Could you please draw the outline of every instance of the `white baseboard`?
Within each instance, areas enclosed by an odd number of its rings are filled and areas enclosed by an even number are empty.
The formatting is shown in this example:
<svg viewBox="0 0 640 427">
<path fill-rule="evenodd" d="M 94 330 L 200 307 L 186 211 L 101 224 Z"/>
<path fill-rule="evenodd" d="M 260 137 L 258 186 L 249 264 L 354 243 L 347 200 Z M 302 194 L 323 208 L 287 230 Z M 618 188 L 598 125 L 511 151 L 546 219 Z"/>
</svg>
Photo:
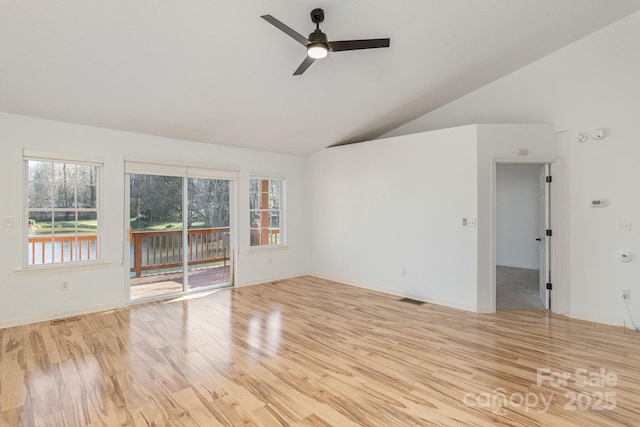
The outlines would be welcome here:
<svg viewBox="0 0 640 427">
<path fill-rule="evenodd" d="M 623 321 L 617 321 L 609 319 L 598 318 L 594 316 L 578 314 L 574 313 L 570 313 L 566 316 L 573 319 L 586 321 L 596 323 L 609 325 L 614 326 L 622 326 Z"/>
<path fill-rule="evenodd" d="M 375 287 L 360 283 L 353 282 L 339 278 L 326 276 L 313 273 L 309 273 L 310 276 L 316 277 L 322 279 L 340 283 L 347 285 L 379 292 L 404 298 L 409 298 L 414 299 L 432 304 L 443 306 L 460 310 L 471 312 L 478 312 L 476 307 L 449 301 L 442 300 L 431 298 L 427 298 L 413 294 L 398 293 L 397 290 L 381 287 Z"/>
<path fill-rule="evenodd" d="M 38 316 L 15 319 L 0 322 L 0 329 L 53 320 L 67 317 L 83 315 L 127 307 L 136 304 L 134 303 L 123 302 L 122 304 L 114 304 L 88 307 L 84 307 L 79 309 L 53 313 L 49 313 Z M 239 284 L 234 285 L 237 287 L 249 286 L 283 280 L 306 275 L 309 273 L 306 272 L 275 277 L 258 281 Z M 152 300 L 150 301 L 140 301 L 140 303 L 152 302 L 157 300 Z"/>
<path fill-rule="evenodd" d="M 308 272 L 298 273 L 290 274 L 282 276 L 277 276 L 272 278 L 262 279 L 258 281 L 239 283 L 237 283 L 233 286 L 239 288 L 241 287 L 252 286 L 271 282 L 290 279 L 301 276 L 310 275 Z"/>
<path fill-rule="evenodd" d="M 52 313 L 34 317 L 28 318 L 15 319 L 7 321 L 0 322 L 0 329 L 23 325 L 49 321 L 51 320 L 94 313 L 122 308 L 126 307 L 128 305 L 117 305 L 113 304 L 111 305 L 97 306 L 62 312 Z"/>
</svg>

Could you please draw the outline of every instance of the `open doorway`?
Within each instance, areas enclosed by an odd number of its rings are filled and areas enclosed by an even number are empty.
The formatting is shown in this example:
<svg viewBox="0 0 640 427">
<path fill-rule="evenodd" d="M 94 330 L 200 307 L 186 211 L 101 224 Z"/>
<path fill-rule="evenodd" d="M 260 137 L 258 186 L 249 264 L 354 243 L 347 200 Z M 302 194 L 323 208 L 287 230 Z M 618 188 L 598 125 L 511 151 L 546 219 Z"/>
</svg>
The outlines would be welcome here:
<svg viewBox="0 0 640 427">
<path fill-rule="evenodd" d="M 498 163 L 496 167 L 496 309 L 550 309 L 550 300 L 547 285 L 550 281 L 550 254 L 548 230 L 550 230 L 550 186 L 548 180 L 550 164 Z"/>
</svg>

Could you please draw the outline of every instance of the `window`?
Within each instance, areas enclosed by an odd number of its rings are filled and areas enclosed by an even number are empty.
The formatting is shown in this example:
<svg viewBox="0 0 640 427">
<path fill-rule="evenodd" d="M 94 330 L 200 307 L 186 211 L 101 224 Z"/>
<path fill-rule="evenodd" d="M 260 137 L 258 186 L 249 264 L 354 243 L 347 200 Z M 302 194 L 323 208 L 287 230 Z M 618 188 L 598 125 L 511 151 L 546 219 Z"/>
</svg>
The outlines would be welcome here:
<svg viewBox="0 0 640 427">
<path fill-rule="evenodd" d="M 250 246 L 284 245 L 283 220 L 283 197 L 284 179 L 251 178 L 250 183 Z"/>
<path fill-rule="evenodd" d="M 26 177 L 26 197 L 25 206 L 27 225 L 27 249 L 24 263 L 28 266 L 62 264 L 99 260 L 100 211 L 99 206 L 101 165 L 88 163 L 73 163 L 57 160 L 35 159 L 25 159 Z"/>
</svg>

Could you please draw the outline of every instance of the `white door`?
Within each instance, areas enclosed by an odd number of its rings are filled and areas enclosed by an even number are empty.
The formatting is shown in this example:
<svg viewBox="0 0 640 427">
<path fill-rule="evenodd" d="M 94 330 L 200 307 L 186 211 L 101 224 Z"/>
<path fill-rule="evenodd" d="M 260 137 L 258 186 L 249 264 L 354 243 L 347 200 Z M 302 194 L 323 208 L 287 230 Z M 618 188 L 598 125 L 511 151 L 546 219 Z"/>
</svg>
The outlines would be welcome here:
<svg viewBox="0 0 640 427">
<path fill-rule="evenodd" d="M 550 184 L 547 180 L 547 177 L 550 176 L 550 164 L 545 164 L 540 167 L 539 177 L 540 187 L 539 195 L 540 199 L 539 207 L 540 211 L 540 226 L 538 242 L 539 242 L 539 263 L 540 267 L 539 280 L 539 295 L 546 309 L 550 309 L 550 291 L 547 287 L 547 283 L 551 283 L 550 276 L 550 236 L 547 235 L 547 230 L 551 230 L 550 217 Z"/>
</svg>

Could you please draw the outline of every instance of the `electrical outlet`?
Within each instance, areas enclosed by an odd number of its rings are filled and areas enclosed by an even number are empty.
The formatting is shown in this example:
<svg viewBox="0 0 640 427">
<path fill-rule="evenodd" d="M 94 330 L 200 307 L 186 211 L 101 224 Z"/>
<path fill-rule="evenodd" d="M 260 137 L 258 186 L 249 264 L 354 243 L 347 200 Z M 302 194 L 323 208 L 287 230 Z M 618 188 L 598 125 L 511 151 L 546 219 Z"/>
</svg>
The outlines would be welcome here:
<svg viewBox="0 0 640 427">
<path fill-rule="evenodd" d="M 619 222 L 617 227 L 618 231 L 631 231 L 631 222 L 627 222 L 629 221 L 625 222 Z"/>
<path fill-rule="evenodd" d="M 69 282 L 65 281 L 61 283 L 61 291 L 65 291 L 69 290 Z"/>
<path fill-rule="evenodd" d="M 407 270 L 406 268 L 402 268 L 401 271 L 401 275 L 403 276 L 407 276 Z"/>
<path fill-rule="evenodd" d="M 622 298 L 626 300 L 629 299 L 630 299 L 630 289 L 624 289 L 620 292 L 622 292 Z"/>
</svg>

